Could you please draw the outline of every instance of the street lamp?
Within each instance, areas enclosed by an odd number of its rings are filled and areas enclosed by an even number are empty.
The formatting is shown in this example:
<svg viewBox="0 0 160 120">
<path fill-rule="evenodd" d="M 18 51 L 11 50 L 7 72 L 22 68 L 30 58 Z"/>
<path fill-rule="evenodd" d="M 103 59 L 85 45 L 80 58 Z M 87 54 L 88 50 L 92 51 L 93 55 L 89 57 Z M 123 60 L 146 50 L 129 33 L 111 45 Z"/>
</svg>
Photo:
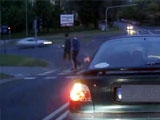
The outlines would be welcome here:
<svg viewBox="0 0 160 120">
<path fill-rule="evenodd" d="M 130 4 L 126 5 L 120 5 L 107 7 L 105 11 L 106 15 L 105 19 L 106 17 L 106 31 L 108 28 L 108 22 L 107 24 L 108 20 L 107 22 L 108 14 L 108 10 L 112 8 L 116 8 L 125 7 L 135 6 L 139 4 Z"/>
</svg>

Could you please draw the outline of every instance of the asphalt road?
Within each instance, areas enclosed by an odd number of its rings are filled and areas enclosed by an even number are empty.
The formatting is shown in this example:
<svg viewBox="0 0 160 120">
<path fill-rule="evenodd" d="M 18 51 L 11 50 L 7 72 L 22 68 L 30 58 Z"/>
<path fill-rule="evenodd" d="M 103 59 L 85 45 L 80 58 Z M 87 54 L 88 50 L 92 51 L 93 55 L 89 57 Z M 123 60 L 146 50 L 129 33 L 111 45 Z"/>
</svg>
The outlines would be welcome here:
<svg viewBox="0 0 160 120">
<path fill-rule="evenodd" d="M 55 71 L 55 72 L 43 75 L 36 76 L 35 78 L 21 79 L 12 81 L 5 84 L 2 84 L 0 88 L 0 120 L 50 120 L 54 120 L 59 117 L 64 113 L 67 111 L 68 103 L 67 105 L 69 94 L 69 87 L 72 83 L 71 77 L 73 77 L 68 73 L 63 73 L 60 71 Z M 54 111 L 64 105 L 66 106 L 56 114 Z M 52 113 L 53 114 L 54 113 L 50 119 L 46 118 Z"/>
</svg>

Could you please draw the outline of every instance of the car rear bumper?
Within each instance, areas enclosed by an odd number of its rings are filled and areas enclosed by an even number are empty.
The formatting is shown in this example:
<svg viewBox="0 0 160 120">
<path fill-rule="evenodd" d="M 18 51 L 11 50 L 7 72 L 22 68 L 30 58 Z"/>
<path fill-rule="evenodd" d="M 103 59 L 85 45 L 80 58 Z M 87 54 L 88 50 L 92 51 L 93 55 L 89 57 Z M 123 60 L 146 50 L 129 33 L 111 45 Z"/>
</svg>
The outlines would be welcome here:
<svg viewBox="0 0 160 120">
<path fill-rule="evenodd" d="M 160 113 L 75 113 L 69 112 L 68 116 L 68 120 L 160 120 Z"/>
</svg>

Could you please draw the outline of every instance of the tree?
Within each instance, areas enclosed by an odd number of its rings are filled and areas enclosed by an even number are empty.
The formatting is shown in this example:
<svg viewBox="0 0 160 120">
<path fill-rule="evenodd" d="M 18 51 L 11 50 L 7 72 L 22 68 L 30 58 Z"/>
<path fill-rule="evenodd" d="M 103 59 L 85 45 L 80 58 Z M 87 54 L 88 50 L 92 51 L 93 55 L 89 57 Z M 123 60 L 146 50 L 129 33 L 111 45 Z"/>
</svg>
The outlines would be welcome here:
<svg viewBox="0 0 160 120">
<path fill-rule="evenodd" d="M 60 28 L 60 16 L 63 12 L 63 11 L 60 6 L 60 4 L 56 4 L 58 5 L 54 5 L 53 12 L 52 11 L 52 16 L 53 18 L 51 22 L 53 23 L 53 28 L 58 29 L 56 28 Z"/>
<path fill-rule="evenodd" d="M 0 1 L 1 6 L 2 20 L 2 25 L 6 25 L 11 26 L 12 31 L 20 31 L 25 28 L 25 23 L 24 25 L 25 17 L 25 12 L 24 5 L 24 1 L 15 1 L 9 0 L 11 1 L 7 0 L 8 1 L 1 0 L 3 1 Z"/>
<path fill-rule="evenodd" d="M 94 28 L 97 28 L 98 26 L 98 22 L 100 21 L 104 21 L 106 19 L 105 16 L 105 11 L 108 6 L 120 5 L 121 4 L 125 1 L 123 0 L 71 0 L 73 1 L 69 1 L 70 8 L 71 8 L 77 12 L 78 12 L 78 16 L 81 23 L 82 24 L 88 27 L 89 25 L 94 26 Z M 115 20 L 116 9 L 113 9 L 109 11 L 108 18 L 112 21 L 114 18 Z"/>
<path fill-rule="evenodd" d="M 126 19 L 139 21 L 139 22 L 147 24 L 145 23 L 149 24 L 148 23 L 152 25 L 159 23 L 159 18 L 160 18 L 159 16 L 160 2 L 156 0 L 134 0 L 134 2 L 132 2 L 138 4 L 138 6 L 136 7 L 132 7 L 123 9 L 120 13 L 119 11 L 119 16 L 121 16 L 121 17 Z"/>
<path fill-rule="evenodd" d="M 98 27 L 98 22 L 100 18 L 100 14 L 99 13 L 101 9 L 100 9 L 103 4 L 105 0 L 98 1 L 98 0 L 81 0 L 77 1 L 73 1 L 74 5 L 78 6 L 77 7 L 76 10 L 78 13 L 80 21 L 82 24 L 88 27 L 88 26 L 93 25 L 95 29 L 96 28 Z"/>
<path fill-rule="evenodd" d="M 43 23 L 43 27 L 45 28 L 49 28 L 53 26 L 52 21 L 53 20 L 52 17 L 53 7 L 51 3 L 50 4 L 50 0 L 44 0 L 46 1 L 39 0 L 35 0 L 34 4 L 33 5 L 34 19 L 40 20 L 41 19 Z"/>
</svg>

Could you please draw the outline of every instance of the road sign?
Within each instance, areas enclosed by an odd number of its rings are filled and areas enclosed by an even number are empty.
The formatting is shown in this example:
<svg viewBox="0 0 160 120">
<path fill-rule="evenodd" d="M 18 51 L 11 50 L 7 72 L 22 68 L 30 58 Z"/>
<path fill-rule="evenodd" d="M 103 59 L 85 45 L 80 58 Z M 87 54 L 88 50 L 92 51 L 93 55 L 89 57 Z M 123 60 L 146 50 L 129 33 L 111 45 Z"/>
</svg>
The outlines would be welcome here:
<svg viewBox="0 0 160 120">
<path fill-rule="evenodd" d="M 60 21 L 61 27 L 69 27 L 74 26 L 74 15 L 72 14 L 64 14 L 60 15 Z"/>
<path fill-rule="evenodd" d="M 1 33 L 4 34 L 8 33 L 8 26 L 1 26 Z"/>
</svg>

